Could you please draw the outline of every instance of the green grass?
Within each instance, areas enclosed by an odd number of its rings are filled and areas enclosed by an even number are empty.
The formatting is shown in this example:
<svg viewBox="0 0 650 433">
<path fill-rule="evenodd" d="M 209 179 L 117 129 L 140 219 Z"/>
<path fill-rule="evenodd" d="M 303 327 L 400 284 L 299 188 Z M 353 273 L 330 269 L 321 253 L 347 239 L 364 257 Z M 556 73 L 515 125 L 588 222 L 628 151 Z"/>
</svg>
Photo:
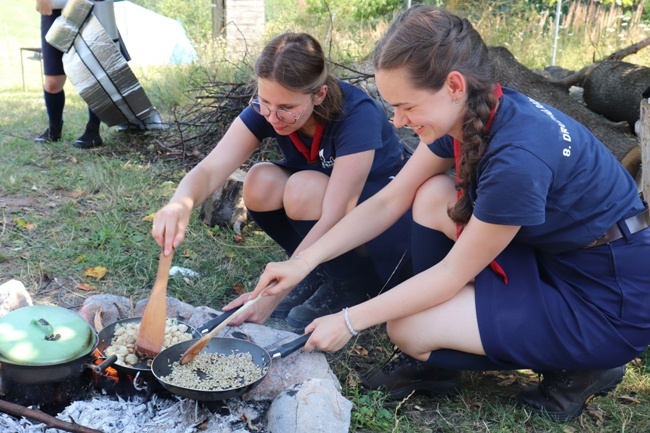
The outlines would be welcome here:
<svg viewBox="0 0 650 433">
<path fill-rule="evenodd" d="M 86 107 L 70 83 L 66 85 L 67 100 L 63 142 L 37 146 L 31 139 L 45 128 L 47 121 L 43 104 L 39 62 L 25 58 L 26 92 L 22 87 L 19 47 L 38 45 L 39 19 L 32 2 L 3 2 L 0 62 L 0 191 L 0 283 L 14 277 L 24 283 L 37 301 L 78 305 L 95 292 L 131 296 L 135 302 L 149 295 L 155 276 L 159 249 L 150 235 L 151 224 L 148 217 L 166 202 L 186 170 L 177 165 L 160 161 L 148 155 L 162 137 L 152 132 L 132 141 L 109 127 L 101 131 L 107 145 L 95 151 L 75 150 L 70 144 L 81 132 L 86 119 Z M 583 416 L 572 423 L 557 424 L 514 406 L 518 389 L 537 377 L 531 371 L 464 373 L 465 390 L 456 397 L 433 399 L 415 395 L 400 402 L 390 402 L 380 393 L 363 394 L 358 387 L 358 374 L 388 358 L 392 349 L 381 325 L 363 333 L 345 348 L 327 358 L 341 382 L 345 396 L 353 402 L 352 432 L 510 432 L 605 433 L 621 432 L 644 433 L 650 431 L 650 381 L 647 369 L 648 354 L 630 364 L 623 384 L 607 397 L 594 399 Z M 282 258 L 281 250 L 251 223 L 243 227 L 243 242 L 237 242 L 231 229 L 206 227 L 194 213 L 185 241 L 174 256 L 174 264 L 200 272 L 201 278 L 171 278 L 169 294 L 192 304 L 217 308 L 236 296 L 236 287 L 252 288 L 265 262 Z M 174 110 L 190 100 L 187 93 L 198 75 L 217 72 L 212 58 L 204 58 L 199 68 L 173 68 L 139 69 L 135 71 L 153 103 L 165 119 L 171 119 Z M 550 56 L 548 42 L 528 51 L 524 17 L 509 16 L 509 23 L 490 21 L 489 13 L 480 14 L 480 26 L 492 40 L 507 43 L 526 65 L 535 66 L 525 59 L 530 53 L 543 65 Z M 340 26 L 333 33 L 336 54 L 348 59 L 370 49 L 386 23 L 354 27 L 361 30 L 349 36 Z M 105 266 L 109 272 L 100 280 L 85 275 L 86 268 Z M 583 54 L 562 60 L 577 67 L 586 64 Z M 78 284 L 90 284 L 98 290 L 86 293 Z M 283 32 L 287 27 L 276 21 L 273 28 Z M 319 36 L 327 33 L 322 27 L 313 29 Z M 314 17 L 304 21 L 315 26 Z"/>
</svg>

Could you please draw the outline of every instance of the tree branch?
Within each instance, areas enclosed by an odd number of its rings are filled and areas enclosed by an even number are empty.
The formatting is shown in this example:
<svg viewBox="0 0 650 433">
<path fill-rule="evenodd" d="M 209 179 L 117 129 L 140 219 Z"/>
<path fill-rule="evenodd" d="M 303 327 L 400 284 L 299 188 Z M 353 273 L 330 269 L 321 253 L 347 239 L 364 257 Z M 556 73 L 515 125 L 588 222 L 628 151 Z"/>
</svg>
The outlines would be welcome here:
<svg viewBox="0 0 650 433">
<path fill-rule="evenodd" d="M 43 423 L 50 427 L 59 429 L 74 433 L 104 433 L 75 423 L 71 423 L 58 419 L 39 410 L 32 409 L 2 400 L 0 400 L 0 411 L 18 417 L 23 417 Z"/>
</svg>

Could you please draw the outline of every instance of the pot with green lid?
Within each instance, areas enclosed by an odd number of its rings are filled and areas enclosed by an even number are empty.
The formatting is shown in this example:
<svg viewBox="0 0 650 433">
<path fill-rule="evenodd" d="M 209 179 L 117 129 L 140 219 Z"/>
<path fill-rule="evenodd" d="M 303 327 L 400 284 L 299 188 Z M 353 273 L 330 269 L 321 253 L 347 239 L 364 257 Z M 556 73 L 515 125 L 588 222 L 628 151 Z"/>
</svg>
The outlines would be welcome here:
<svg viewBox="0 0 650 433">
<path fill-rule="evenodd" d="M 92 353 L 97 345 L 97 335 L 90 325 L 79 315 L 62 307 L 42 305 L 25 307 L 12 311 L 0 319 L 0 392 L 6 399 L 19 404 L 28 405 L 42 404 L 44 398 L 49 405 L 57 395 L 66 401 L 78 397 L 89 390 L 92 383 L 91 369 L 93 358 Z"/>
</svg>

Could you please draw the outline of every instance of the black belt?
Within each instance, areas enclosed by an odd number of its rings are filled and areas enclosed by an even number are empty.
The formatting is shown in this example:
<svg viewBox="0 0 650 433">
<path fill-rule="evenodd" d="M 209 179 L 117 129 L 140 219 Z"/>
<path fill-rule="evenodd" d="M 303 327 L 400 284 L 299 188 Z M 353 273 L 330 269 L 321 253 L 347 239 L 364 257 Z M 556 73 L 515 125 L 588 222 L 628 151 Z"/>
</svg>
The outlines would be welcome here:
<svg viewBox="0 0 650 433">
<path fill-rule="evenodd" d="M 647 208 L 646 210 L 623 221 L 626 225 L 631 235 L 634 234 L 650 226 L 650 213 Z M 610 227 L 602 237 L 586 245 L 581 248 L 589 248 L 615 241 L 623 237 L 623 235 L 617 223 Z"/>
</svg>

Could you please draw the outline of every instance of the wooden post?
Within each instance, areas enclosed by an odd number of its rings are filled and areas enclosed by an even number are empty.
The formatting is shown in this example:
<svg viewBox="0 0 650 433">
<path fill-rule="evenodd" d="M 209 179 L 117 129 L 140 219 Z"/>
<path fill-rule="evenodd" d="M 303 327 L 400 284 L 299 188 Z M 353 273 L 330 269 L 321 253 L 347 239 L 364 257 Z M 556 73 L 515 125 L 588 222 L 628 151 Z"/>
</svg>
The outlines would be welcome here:
<svg viewBox="0 0 650 433">
<path fill-rule="evenodd" d="M 221 36 L 222 31 L 225 24 L 225 9 L 224 0 L 211 0 L 212 32 L 212 38 L 215 39 Z"/>
<path fill-rule="evenodd" d="M 644 99 L 641 101 L 640 116 L 641 125 L 639 139 L 640 137 L 641 159 L 641 168 L 642 172 L 641 177 L 641 187 L 643 192 L 643 196 L 646 201 L 650 201 L 650 104 L 649 99 Z"/>
</svg>

